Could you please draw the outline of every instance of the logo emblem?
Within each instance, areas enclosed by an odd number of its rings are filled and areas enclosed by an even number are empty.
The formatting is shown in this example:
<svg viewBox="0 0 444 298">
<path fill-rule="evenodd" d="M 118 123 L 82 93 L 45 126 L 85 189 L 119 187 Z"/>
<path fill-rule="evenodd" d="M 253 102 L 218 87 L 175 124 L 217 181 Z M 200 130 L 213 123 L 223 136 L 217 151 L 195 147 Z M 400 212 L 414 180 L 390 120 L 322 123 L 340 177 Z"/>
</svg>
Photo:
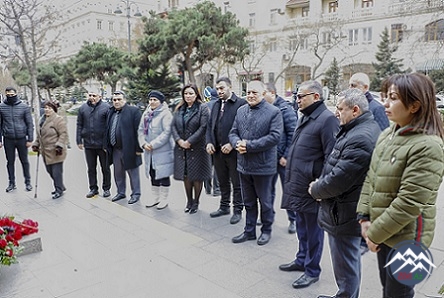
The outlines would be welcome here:
<svg viewBox="0 0 444 298">
<path fill-rule="evenodd" d="M 401 242 L 392 249 L 387 257 L 387 262 L 384 267 L 392 277 L 401 283 L 409 286 L 413 286 L 423 281 L 429 277 L 436 266 L 434 265 L 432 256 L 429 250 L 422 243 L 410 240 Z"/>
</svg>

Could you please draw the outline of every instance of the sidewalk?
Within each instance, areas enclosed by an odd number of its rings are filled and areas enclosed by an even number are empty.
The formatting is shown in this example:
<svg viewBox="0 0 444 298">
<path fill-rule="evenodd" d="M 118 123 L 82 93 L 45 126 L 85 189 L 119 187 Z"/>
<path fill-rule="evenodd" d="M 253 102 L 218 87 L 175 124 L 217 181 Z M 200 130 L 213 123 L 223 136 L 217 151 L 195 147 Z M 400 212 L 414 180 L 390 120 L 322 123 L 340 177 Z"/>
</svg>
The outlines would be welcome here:
<svg viewBox="0 0 444 298">
<path fill-rule="evenodd" d="M 271 242 L 264 246 L 258 246 L 254 240 L 240 244 L 232 244 L 230 239 L 243 231 L 244 219 L 236 225 L 229 225 L 229 216 L 212 219 L 208 214 L 217 209 L 219 198 L 203 194 L 199 212 L 193 215 L 186 214 L 182 211 L 185 204 L 183 185 L 177 181 L 173 181 L 168 209 L 160 210 L 144 208 L 144 201 L 129 206 L 126 199 L 114 204 L 101 196 L 91 199 L 85 198 L 87 187 L 86 169 L 83 152 L 73 146 L 64 165 L 67 192 L 60 200 L 51 200 L 52 184 L 40 159 L 39 172 L 38 198 L 34 200 L 34 191 L 25 193 L 20 163 L 16 161 L 17 190 L 11 193 L 3 192 L 7 185 L 5 160 L 4 153 L 0 151 L 0 172 L 4 177 L 0 183 L 0 214 L 14 214 L 19 219 L 29 218 L 38 221 L 44 251 L 19 257 L 19 264 L 0 268 L 0 297 L 35 297 L 67 297 L 152 297 L 157 298 L 182 297 L 241 298 L 302 297 L 315 297 L 319 294 L 335 294 L 336 288 L 332 273 L 328 245 L 326 241 L 321 265 L 323 269 L 320 281 L 305 289 L 294 290 L 290 285 L 301 273 L 290 273 L 279 271 L 278 265 L 292 260 L 297 247 L 296 237 L 287 233 L 287 223 L 285 211 L 276 208 L 276 217 Z M 440 296 L 436 293 L 444 282 L 444 272 L 443 201 L 444 194 L 441 190 L 438 211 L 437 232 L 431 250 L 437 267 L 429 279 L 416 287 L 417 297 Z M 363 258 L 363 278 L 361 297 L 381 297 L 375 254 L 367 253 Z M 149 182 L 141 166 L 142 199 L 147 198 L 150 192 Z M 75 117 L 69 117 L 71 144 L 75 144 L 74 139 Z M 33 183 L 35 183 L 36 157 L 30 156 Z M 116 192 L 113 185 L 112 196 Z"/>
</svg>

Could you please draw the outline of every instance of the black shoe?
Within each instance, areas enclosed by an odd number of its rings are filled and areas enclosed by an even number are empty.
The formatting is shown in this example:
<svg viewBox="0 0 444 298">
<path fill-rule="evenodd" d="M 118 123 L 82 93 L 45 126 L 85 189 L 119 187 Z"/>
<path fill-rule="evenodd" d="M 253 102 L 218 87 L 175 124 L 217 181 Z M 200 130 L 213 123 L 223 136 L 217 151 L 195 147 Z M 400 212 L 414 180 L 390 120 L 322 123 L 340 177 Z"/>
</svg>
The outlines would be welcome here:
<svg viewBox="0 0 444 298">
<path fill-rule="evenodd" d="M 318 295 L 317 298 L 336 298 L 336 295 L 332 296 L 326 295 Z"/>
<path fill-rule="evenodd" d="M 295 234 L 296 232 L 296 226 L 295 221 L 290 221 L 288 228 L 288 233 L 291 234 Z"/>
<path fill-rule="evenodd" d="M 127 197 L 123 194 L 118 194 L 114 196 L 111 201 L 114 202 L 118 201 Z"/>
<path fill-rule="evenodd" d="M 189 211 L 189 214 L 193 214 L 197 213 L 198 209 L 198 205 L 200 204 L 197 203 L 193 203 Z"/>
<path fill-rule="evenodd" d="M 188 202 L 185 208 L 184 207 L 184 212 L 187 213 L 191 210 L 192 204 L 192 202 Z"/>
<path fill-rule="evenodd" d="M 261 246 L 266 244 L 270 241 L 271 235 L 271 234 L 262 233 L 258 239 L 257 242 L 257 244 Z"/>
<path fill-rule="evenodd" d="M 57 199 L 63 196 L 63 193 L 56 192 L 52 195 L 52 199 Z"/>
<path fill-rule="evenodd" d="M 110 197 L 111 193 L 110 194 L 110 190 L 104 190 L 103 193 L 103 197 L 106 197 L 104 198 L 109 197 Z"/>
<path fill-rule="evenodd" d="M 16 189 L 16 185 L 11 183 L 10 183 L 8 187 L 6 188 L 6 192 L 10 192 L 15 189 Z"/>
<path fill-rule="evenodd" d="M 140 197 L 140 195 L 132 195 L 129 201 L 128 200 L 128 204 L 133 204 L 139 201 Z"/>
<path fill-rule="evenodd" d="M 256 236 L 245 234 L 247 233 L 243 233 L 237 236 L 232 238 L 232 242 L 235 243 L 242 243 L 246 241 L 252 240 L 256 240 Z"/>
<path fill-rule="evenodd" d="M 31 192 L 33 188 L 31 184 L 30 183 L 26 183 L 25 188 L 25 190 L 29 192 L 30 190 Z"/>
<path fill-rule="evenodd" d="M 210 217 L 215 218 L 215 217 L 219 217 L 225 215 L 229 215 L 230 213 L 230 211 L 229 210 L 225 210 L 220 208 L 214 212 L 210 213 Z"/>
<path fill-rule="evenodd" d="M 280 270 L 289 272 L 294 271 L 299 271 L 304 272 L 305 270 L 306 269 L 302 266 L 295 263 L 295 261 L 292 262 L 287 264 L 283 264 L 279 266 L 279 268 Z"/>
<path fill-rule="evenodd" d="M 94 189 L 90 190 L 86 195 L 86 198 L 91 198 L 99 194 L 98 190 Z"/>
<path fill-rule="evenodd" d="M 53 195 L 57 192 L 55 190 L 51 192 L 51 195 Z"/>
<path fill-rule="evenodd" d="M 319 279 L 319 277 L 310 277 L 304 274 L 302 274 L 297 280 L 292 283 L 293 288 L 297 289 L 301 288 L 305 288 L 318 281 Z"/>
<path fill-rule="evenodd" d="M 242 217 L 241 213 L 237 212 L 234 212 L 230 220 L 230 224 L 235 224 L 239 222 L 242 218 Z"/>
</svg>

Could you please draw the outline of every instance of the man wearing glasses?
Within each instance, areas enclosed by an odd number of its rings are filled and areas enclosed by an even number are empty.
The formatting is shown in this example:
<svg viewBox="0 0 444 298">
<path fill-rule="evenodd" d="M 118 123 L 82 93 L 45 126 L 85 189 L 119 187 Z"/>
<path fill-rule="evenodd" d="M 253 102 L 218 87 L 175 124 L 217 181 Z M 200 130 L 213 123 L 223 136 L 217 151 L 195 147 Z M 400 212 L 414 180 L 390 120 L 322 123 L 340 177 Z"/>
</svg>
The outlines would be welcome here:
<svg viewBox="0 0 444 298">
<path fill-rule="evenodd" d="M 107 160 L 106 143 L 106 122 L 109 109 L 109 105 L 103 102 L 100 94 L 93 92 L 89 92 L 87 102 L 80 107 L 77 118 L 77 124 L 76 139 L 77 145 L 80 150 L 84 150 L 87 166 L 87 170 L 89 186 L 89 191 L 86 195 L 87 198 L 91 198 L 99 194 L 97 176 L 97 159 L 99 159 L 103 178 L 102 188 L 103 190 L 103 197 L 110 197 L 111 177 L 110 167 Z"/>
<path fill-rule="evenodd" d="M 294 260 L 287 264 L 280 265 L 279 269 L 283 271 L 298 271 L 305 272 L 291 285 L 295 288 L 305 288 L 318 281 L 321 272 L 320 263 L 323 247 L 324 232 L 317 224 L 319 205 L 308 192 L 309 184 L 320 177 L 325 162 L 332 150 L 335 143 L 335 137 L 339 130 L 339 122 L 332 112 L 327 109 L 322 97 L 322 86 L 316 81 L 306 81 L 301 84 L 296 95 L 299 110 L 302 114 L 298 121 L 296 129 L 288 152 L 282 201 L 282 208 L 296 212 L 296 231 L 299 242 L 299 247 Z"/>
<path fill-rule="evenodd" d="M 115 91 L 112 98 L 113 104 L 108 115 L 107 124 L 107 132 L 106 134 L 108 146 L 108 151 L 110 155 L 110 161 L 114 166 L 114 177 L 117 188 L 117 193 L 112 199 L 113 202 L 126 198 L 126 172 L 129 176 L 131 189 L 131 195 L 128 204 L 133 204 L 139 201 L 141 193 L 139 167 L 142 163 L 142 156 L 143 151 L 140 147 L 138 141 L 138 128 L 141 117 L 141 112 L 137 107 L 127 105 L 124 91 Z"/>
</svg>

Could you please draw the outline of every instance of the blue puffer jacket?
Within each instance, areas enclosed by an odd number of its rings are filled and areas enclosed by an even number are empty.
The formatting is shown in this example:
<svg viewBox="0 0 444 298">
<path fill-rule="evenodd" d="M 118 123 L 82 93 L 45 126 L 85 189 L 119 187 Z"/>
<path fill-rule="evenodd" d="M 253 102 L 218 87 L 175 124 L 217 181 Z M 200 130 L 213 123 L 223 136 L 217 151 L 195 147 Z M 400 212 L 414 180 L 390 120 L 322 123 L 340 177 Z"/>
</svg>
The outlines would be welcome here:
<svg viewBox="0 0 444 298">
<path fill-rule="evenodd" d="M 281 97 L 278 96 L 273 104 L 275 106 L 279 108 L 281 112 L 283 120 L 283 133 L 281 134 L 281 138 L 277 148 L 278 160 L 282 157 L 287 158 L 288 150 L 290 146 L 294 131 L 296 127 L 298 117 L 296 113 L 290 103 Z"/>
<path fill-rule="evenodd" d="M 3 138 L 14 139 L 19 139 L 26 138 L 27 142 L 32 142 L 34 137 L 33 134 L 34 129 L 30 106 L 24 103 L 16 97 L 12 98 L 7 98 L 4 102 L 0 103 L 0 142 L 3 142 Z"/>
<path fill-rule="evenodd" d="M 263 100 L 255 106 L 243 105 L 238 110 L 231 130 L 229 134 L 229 139 L 234 149 L 238 141 L 242 140 L 246 140 L 247 153 L 243 154 L 237 154 L 237 169 L 240 173 L 248 175 L 272 175 L 276 173 L 277 169 L 277 148 L 283 128 L 283 123 L 282 116 L 279 109 Z"/>
</svg>

